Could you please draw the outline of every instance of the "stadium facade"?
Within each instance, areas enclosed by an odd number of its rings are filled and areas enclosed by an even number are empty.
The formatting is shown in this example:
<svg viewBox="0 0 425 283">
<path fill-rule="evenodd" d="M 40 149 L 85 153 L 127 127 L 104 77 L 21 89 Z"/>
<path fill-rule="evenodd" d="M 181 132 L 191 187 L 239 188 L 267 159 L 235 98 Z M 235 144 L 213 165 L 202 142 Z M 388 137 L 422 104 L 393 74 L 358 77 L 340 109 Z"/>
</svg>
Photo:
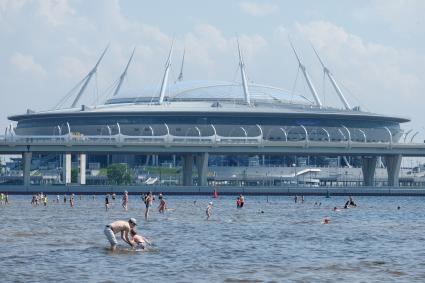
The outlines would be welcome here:
<svg viewBox="0 0 425 283">
<path fill-rule="evenodd" d="M 36 112 L 29 110 L 25 114 L 9 116 L 10 120 L 17 122 L 16 127 L 9 127 L 6 134 L 26 137 L 37 136 L 60 136 L 69 135 L 82 137 L 87 136 L 124 137 L 138 139 L 146 137 L 152 138 L 170 135 L 175 139 L 187 140 L 191 138 L 204 139 L 255 139 L 262 139 L 270 141 L 299 141 L 307 139 L 311 141 L 330 142 L 346 141 L 365 142 L 397 142 L 404 133 L 399 124 L 410 121 L 406 118 L 377 114 L 363 111 L 358 107 L 351 107 L 331 73 L 319 58 L 325 74 L 330 81 L 341 102 L 342 108 L 323 106 L 305 67 L 294 49 L 299 65 L 311 95 L 297 95 L 276 87 L 250 83 L 246 78 L 245 67 L 242 54 L 239 48 L 240 83 L 220 81 L 188 81 L 183 79 L 183 60 L 179 80 L 169 83 L 168 75 L 171 65 L 172 47 L 166 63 L 161 86 L 149 87 L 140 90 L 122 91 L 121 88 L 133 56 L 133 54 L 113 90 L 112 96 L 101 105 L 91 106 L 79 104 L 80 99 L 105 54 L 106 49 L 94 67 L 75 89 L 79 92 L 72 93 L 63 99 L 55 109 Z M 137 163 L 137 155 L 127 156 L 123 159 L 131 163 Z M 71 107 L 62 107 L 70 98 L 74 98 Z M 124 157 L 115 156 L 117 162 Z M 290 164 L 294 160 L 288 157 Z M 186 184 L 192 184 L 190 179 Z M 143 162 L 148 161 L 146 156 Z"/>
</svg>

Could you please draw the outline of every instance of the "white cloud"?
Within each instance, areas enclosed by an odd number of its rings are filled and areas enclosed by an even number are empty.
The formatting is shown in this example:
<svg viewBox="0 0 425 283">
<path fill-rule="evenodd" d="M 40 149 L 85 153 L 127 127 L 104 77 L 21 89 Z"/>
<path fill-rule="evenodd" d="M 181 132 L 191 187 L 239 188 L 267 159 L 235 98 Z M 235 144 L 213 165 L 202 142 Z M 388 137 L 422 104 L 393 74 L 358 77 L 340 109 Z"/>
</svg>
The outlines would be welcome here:
<svg viewBox="0 0 425 283">
<path fill-rule="evenodd" d="M 384 45 L 366 40 L 357 35 L 349 33 L 343 28 L 326 21 L 318 21 L 305 24 L 297 24 L 295 29 L 311 41 L 317 48 L 336 75 L 344 81 L 346 86 L 352 91 L 373 111 L 384 113 L 416 115 L 420 115 L 412 104 L 394 103 L 396 101 L 423 101 L 422 93 L 425 88 L 425 77 L 421 68 L 425 62 L 425 56 L 409 50 Z"/>
<path fill-rule="evenodd" d="M 27 1 L 25 0 L 0 0 L 0 15 L 8 13 L 17 11 L 22 8 Z"/>
<path fill-rule="evenodd" d="M 68 17 L 74 15 L 74 11 L 69 4 L 68 0 L 43 0 L 38 2 L 38 11 L 42 17 L 46 22 L 54 27 L 57 27 L 64 24 L 67 20 Z"/>
<path fill-rule="evenodd" d="M 279 8 L 277 5 L 269 3 L 259 2 L 252 2 L 244 1 L 239 3 L 239 6 L 242 11 L 248 14 L 253 16 L 260 17 L 267 16 L 275 13 L 278 12 Z"/>
<path fill-rule="evenodd" d="M 16 52 L 10 57 L 9 62 L 13 68 L 17 71 L 21 73 L 28 73 L 32 75 L 43 76 L 47 74 L 43 67 L 39 64 L 35 62 L 33 56 L 31 55 L 27 55 Z"/>
<path fill-rule="evenodd" d="M 86 64 L 82 62 L 79 58 L 68 56 L 64 56 L 60 58 L 59 62 L 59 72 L 58 72 L 60 76 L 66 79 L 72 79 L 76 80 L 81 79 L 88 73 L 90 67 Z"/>
<path fill-rule="evenodd" d="M 354 15 L 361 21 L 367 20 L 368 21 L 383 23 L 389 25 L 392 30 L 399 33 L 404 33 L 397 36 L 417 36 L 418 32 L 422 34 L 424 33 L 425 17 L 424 18 L 425 5 L 425 1 L 421 0 L 369 0 L 366 6 L 361 7 L 360 11 Z"/>
</svg>

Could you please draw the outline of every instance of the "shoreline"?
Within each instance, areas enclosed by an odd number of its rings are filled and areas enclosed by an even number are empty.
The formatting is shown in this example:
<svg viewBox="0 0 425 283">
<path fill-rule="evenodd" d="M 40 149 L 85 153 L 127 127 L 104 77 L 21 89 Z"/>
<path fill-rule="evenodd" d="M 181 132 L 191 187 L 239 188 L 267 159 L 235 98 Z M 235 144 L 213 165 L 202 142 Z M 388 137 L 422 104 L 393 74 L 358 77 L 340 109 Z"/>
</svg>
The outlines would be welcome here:
<svg viewBox="0 0 425 283">
<path fill-rule="evenodd" d="M 229 187 L 218 187 L 178 186 L 92 186 L 86 185 L 56 186 L 48 185 L 44 186 L 4 185 L 0 185 L 0 192 L 7 193 L 13 195 L 29 195 L 40 192 L 47 194 L 72 194 L 70 193 L 89 195 L 98 195 L 110 193 L 122 194 L 125 190 L 131 195 L 153 192 L 155 194 L 162 193 L 166 195 L 212 195 L 214 189 L 217 189 L 219 195 L 235 195 L 242 194 L 247 195 L 270 196 L 292 196 L 296 195 L 315 196 L 350 196 L 425 196 L 425 187 L 417 187 L 413 188 L 409 187 Z"/>
</svg>

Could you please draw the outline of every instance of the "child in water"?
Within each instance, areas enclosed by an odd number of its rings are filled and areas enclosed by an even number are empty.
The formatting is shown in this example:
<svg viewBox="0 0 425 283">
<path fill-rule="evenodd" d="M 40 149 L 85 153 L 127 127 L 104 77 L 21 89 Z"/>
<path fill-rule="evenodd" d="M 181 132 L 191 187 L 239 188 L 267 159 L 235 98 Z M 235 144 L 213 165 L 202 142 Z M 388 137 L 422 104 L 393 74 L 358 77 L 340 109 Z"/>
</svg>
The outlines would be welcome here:
<svg viewBox="0 0 425 283">
<path fill-rule="evenodd" d="M 132 237 L 132 242 L 133 240 L 136 244 L 136 250 L 137 248 L 141 249 L 145 249 L 147 244 L 150 245 L 151 245 L 150 241 L 149 241 L 144 237 L 142 235 L 138 235 L 135 229 L 131 229 L 130 233 Z"/>
</svg>

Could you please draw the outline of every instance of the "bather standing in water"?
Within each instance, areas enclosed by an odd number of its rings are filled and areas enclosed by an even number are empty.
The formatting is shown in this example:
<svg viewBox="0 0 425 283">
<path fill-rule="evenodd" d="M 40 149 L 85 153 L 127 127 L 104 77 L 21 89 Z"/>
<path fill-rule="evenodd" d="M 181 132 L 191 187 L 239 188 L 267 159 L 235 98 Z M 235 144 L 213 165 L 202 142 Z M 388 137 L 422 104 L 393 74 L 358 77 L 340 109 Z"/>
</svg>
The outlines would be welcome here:
<svg viewBox="0 0 425 283">
<path fill-rule="evenodd" d="M 73 192 L 70 197 L 70 205 L 72 209 L 74 206 L 74 198 L 75 196 Z"/>
<path fill-rule="evenodd" d="M 109 194 L 106 194 L 105 197 L 105 210 L 107 211 L 109 208 Z"/>
<path fill-rule="evenodd" d="M 128 192 L 126 191 L 124 191 L 124 194 L 122 200 L 122 205 L 125 211 L 128 211 Z"/>
<path fill-rule="evenodd" d="M 214 203 L 210 202 L 209 203 L 206 210 L 207 219 L 205 220 L 209 220 L 209 217 L 210 219 L 212 212 L 213 204 Z"/>
<path fill-rule="evenodd" d="M 161 192 L 159 195 L 159 197 L 160 203 L 158 207 L 158 209 L 160 213 L 164 213 L 167 208 L 167 206 L 162 194 Z"/>
<path fill-rule="evenodd" d="M 152 194 L 150 191 L 149 194 L 146 196 L 145 201 L 145 220 L 148 220 L 149 211 L 152 204 L 153 198 L 152 199 Z"/>
<path fill-rule="evenodd" d="M 244 205 L 245 200 L 243 195 L 241 193 L 239 197 L 240 203 L 240 207 L 241 209 Z"/>
</svg>

